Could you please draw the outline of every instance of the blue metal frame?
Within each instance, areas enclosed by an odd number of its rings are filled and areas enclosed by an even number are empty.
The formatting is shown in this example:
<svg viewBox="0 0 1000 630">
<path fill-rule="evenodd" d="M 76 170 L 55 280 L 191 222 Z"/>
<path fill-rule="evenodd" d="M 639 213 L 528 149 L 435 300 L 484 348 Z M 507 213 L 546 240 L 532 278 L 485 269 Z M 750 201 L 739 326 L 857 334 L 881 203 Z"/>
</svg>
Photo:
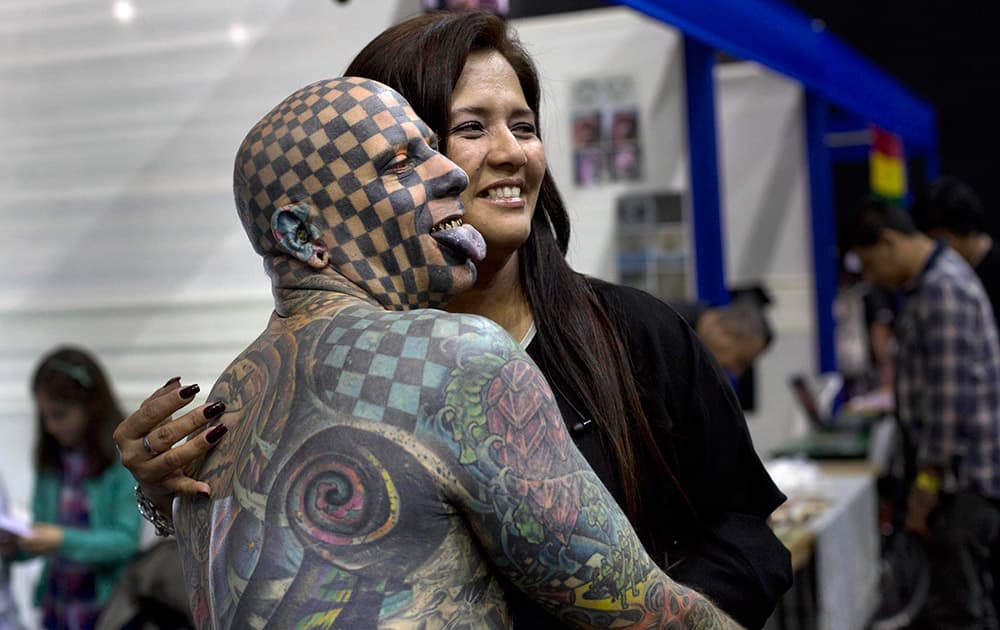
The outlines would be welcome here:
<svg viewBox="0 0 1000 630">
<path fill-rule="evenodd" d="M 701 42 L 684 38 L 684 51 L 690 167 L 692 223 L 694 239 L 697 295 L 699 299 L 713 305 L 728 303 L 728 294 L 725 281 L 725 258 L 719 185 L 714 78 L 714 65 L 715 51 Z"/>
<path fill-rule="evenodd" d="M 814 277 L 814 292 L 817 326 L 818 373 L 836 371 L 835 336 L 835 323 L 832 307 L 837 288 L 839 264 L 836 239 L 836 226 L 832 186 L 832 168 L 830 150 L 825 142 L 828 125 L 828 105 L 822 97 L 807 91 L 805 102 L 806 141 L 809 166 Z"/>
<path fill-rule="evenodd" d="M 935 151 L 937 146 L 934 109 L 913 95 L 888 75 L 796 9 L 774 0 L 615 0 L 646 15 L 674 26 L 690 37 L 743 59 L 756 61 L 796 80 L 826 100 L 863 119 L 895 132 L 902 137 L 912 152 Z"/>
<path fill-rule="evenodd" d="M 824 26 L 778 0 L 615 0 L 650 17 L 675 26 L 685 34 L 684 50 L 687 73 L 687 95 L 696 274 L 699 297 L 711 302 L 725 300 L 724 250 L 722 237 L 711 51 L 718 49 L 746 60 L 756 61 L 803 84 L 806 94 L 806 118 L 809 167 L 819 370 L 823 372 L 836 369 L 833 306 L 839 268 L 835 243 L 836 226 L 832 186 L 832 159 L 854 159 L 860 154 L 856 146 L 832 150 L 825 144 L 828 131 L 865 129 L 871 123 L 900 135 L 909 156 L 922 158 L 928 181 L 939 174 L 935 114 L 933 108 L 904 89 L 895 80 L 826 31 Z M 832 117 L 830 105 L 838 106 L 844 114 Z"/>
</svg>

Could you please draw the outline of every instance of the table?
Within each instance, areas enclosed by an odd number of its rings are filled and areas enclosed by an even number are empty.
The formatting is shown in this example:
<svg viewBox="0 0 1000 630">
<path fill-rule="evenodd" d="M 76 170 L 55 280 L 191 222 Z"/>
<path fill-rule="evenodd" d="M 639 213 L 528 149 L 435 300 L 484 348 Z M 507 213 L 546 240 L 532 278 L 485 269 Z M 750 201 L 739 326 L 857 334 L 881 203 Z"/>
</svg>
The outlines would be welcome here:
<svg viewBox="0 0 1000 630">
<path fill-rule="evenodd" d="M 776 532 L 791 552 L 796 584 L 779 606 L 773 621 L 777 628 L 832 630 L 860 630 L 867 627 L 879 605 L 879 570 L 880 544 L 877 517 L 876 467 L 865 460 L 818 463 L 821 472 L 814 492 L 828 500 L 827 507 L 800 526 Z"/>
</svg>

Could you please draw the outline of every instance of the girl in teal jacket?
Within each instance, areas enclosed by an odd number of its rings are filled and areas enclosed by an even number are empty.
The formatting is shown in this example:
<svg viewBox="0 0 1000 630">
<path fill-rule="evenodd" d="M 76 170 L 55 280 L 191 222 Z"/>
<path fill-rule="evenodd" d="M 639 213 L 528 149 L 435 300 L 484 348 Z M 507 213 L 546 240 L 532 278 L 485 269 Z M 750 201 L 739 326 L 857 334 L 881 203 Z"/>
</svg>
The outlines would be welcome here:
<svg viewBox="0 0 1000 630">
<path fill-rule="evenodd" d="M 75 348 L 61 348 L 46 356 L 39 365 L 31 382 L 37 408 L 39 428 L 35 457 L 37 475 L 33 501 L 33 534 L 18 541 L 18 559 L 44 555 L 45 564 L 35 592 L 35 602 L 41 609 L 44 628 L 93 628 L 125 565 L 138 549 L 141 523 L 132 490 L 134 482 L 129 472 L 121 466 L 111 438 L 114 427 L 123 415 L 103 371 L 91 355 Z"/>
</svg>

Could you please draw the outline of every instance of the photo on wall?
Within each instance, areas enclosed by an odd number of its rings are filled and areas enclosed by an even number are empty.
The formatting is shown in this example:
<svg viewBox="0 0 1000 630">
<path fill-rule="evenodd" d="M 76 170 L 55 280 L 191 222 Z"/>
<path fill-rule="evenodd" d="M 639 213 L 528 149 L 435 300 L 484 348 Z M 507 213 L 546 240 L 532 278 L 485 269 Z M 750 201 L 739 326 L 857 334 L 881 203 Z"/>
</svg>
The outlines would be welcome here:
<svg viewBox="0 0 1000 630">
<path fill-rule="evenodd" d="M 604 157 L 601 128 L 601 112 L 596 110 L 578 112 L 573 114 L 573 127 L 572 131 L 574 168 L 575 180 L 578 185 L 587 186 L 597 183 L 605 179 Z"/>
<path fill-rule="evenodd" d="M 641 148 L 639 141 L 639 115 L 637 107 L 611 111 L 611 140 L 608 149 L 608 160 L 611 180 L 637 180 L 642 178 Z"/>
<path fill-rule="evenodd" d="M 453 10 L 454 11 L 474 9 L 478 9 L 488 11 L 506 18 L 509 13 L 509 0 L 422 0 L 422 5 L 425 11 Z"/>
<path fill-rule="evenodd" d="M 572 88 L 571 136 L 572 140 L 574 180 L 577 185 L 583 187 L 618 181 L 636 181 L 643 177 L 643 161 L 640 130 L 640 111 L 636 102 L 634 82 L 631 76 L 621 75 L 597 79 L 593 78 L 577 81 Z"/>
</svg>

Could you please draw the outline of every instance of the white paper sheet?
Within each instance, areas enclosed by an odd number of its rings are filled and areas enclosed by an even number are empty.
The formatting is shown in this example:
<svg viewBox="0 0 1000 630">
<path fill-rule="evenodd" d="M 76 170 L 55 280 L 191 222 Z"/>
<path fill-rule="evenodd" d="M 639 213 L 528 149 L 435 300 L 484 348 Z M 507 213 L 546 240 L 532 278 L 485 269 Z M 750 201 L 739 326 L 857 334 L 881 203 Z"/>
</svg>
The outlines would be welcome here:
<svg viewBox="0 0 1000 630">
<path fill-rule="evenodd" d="M 10 515 L 0 513 L 0 530 L 8 532 L 20 537 L 26 537 L 30 535 L 32 531 L 31 524 L 20 520 Z"/>
</svg>

